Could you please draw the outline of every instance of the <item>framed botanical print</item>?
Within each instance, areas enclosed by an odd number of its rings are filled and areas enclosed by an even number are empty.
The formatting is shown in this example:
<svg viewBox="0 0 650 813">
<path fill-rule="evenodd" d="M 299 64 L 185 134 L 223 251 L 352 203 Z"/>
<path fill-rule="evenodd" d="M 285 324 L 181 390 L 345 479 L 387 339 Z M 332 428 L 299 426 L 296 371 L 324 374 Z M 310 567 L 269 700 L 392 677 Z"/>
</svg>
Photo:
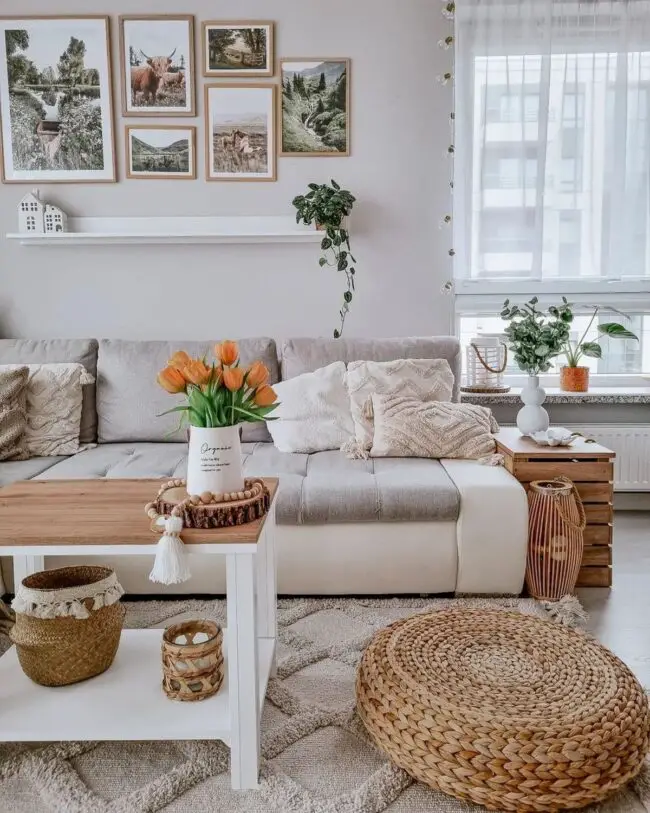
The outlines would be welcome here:
<svg viewBox="0 0 650 813">
<path fill-rule="evenodd" d="M 125 128 L 126 143 L 127 179 L 196 179 L 196 126 L 154 125 L 142 125 L 130 125 Z"/>
<path fill-rule="evenodd" d="M 108 182 L 116 180 L 113 127 L 109 28 L 108 16 L 76 16 L 0 17 L 0 111 L 2 115 L 2 180 L 7 183 Z"/>
<path fill-rule="evenodd" d="M 202 23 L 203 75 L 209 77 L 249 77 L 272 76 L 274 72 L 274 23 L 265 21 L 229 22 L 210 21 Z"/>
<path fill-rule="evenodd" d="M 122 82 L 122 111 L 124 116 L 195 116 L 194 55 L 194 17 L 190 15 L 151 15 L 147 16 L 120 16 L 120 55 Z"/>
<path fill-rule="evenodd" d="M 206 148 L 206 178 L 211 181 L 276 181 L 275 111 L 276 107 L 276 86 L 267 84 L 215 84 L 205 86 Z"/>
<path fill-rule="evenodd" d="M 282 87 L 279 125 L 280 156 L 350 156 L 350 59 L 281 59 L 280 66 Z"/>
</svg>

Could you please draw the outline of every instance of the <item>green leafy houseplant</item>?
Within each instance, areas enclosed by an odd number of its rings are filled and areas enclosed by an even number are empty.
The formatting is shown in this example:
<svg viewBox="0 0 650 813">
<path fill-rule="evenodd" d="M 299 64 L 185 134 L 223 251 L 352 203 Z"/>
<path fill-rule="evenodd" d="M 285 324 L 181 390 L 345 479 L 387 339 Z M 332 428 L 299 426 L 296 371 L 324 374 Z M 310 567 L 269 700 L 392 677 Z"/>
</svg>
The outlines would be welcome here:
<svg viewBox="0 0 650 813">
<path fill-rule="evenodd" d="M 520 369 L 530 375 L 534 376 L 547 371 L 551 368 L 551 360 L 560 354 L 569 339 L 570 324 L 574 318 L 567 303 L 559 307 L 553 307 L 543 312 L 537 308 L 538 298 L 534 297 L 522 306 L 515 304 L 511 305 L 509 299 L 505 300 L 500 316 L 509 323 L 504 332 L 511 350 Z"/>
<path fill-rule="evenodd" d="M 576 368 L 583 357 L 602 358 L 602 347 L 598 341 L 603 337 L 639 340 L 637 336 L 617 321 L 597 324 L 598 336 L 593 342 L 585 340 L 600 311 L 604 309 L 613 311 L 628 319 L 627 315 L 608 306 L 592 305 L 585 306 L 593 311 L 589 323 L 578 341 L 570 340 L 570 326 L 574 320 L 573 305 L 563 296 L 561 305 L 549 307 L 545 312 L 537 308 L 538 298 L 534 297 L 522 306 L 505 301 L 500 316 L 510 323 L 504 331 L 520 369 L 533 376 L 550 369 L 552 358 L 562 355 L 566 357 L 568 367 Z"/>
<path fill-rule="evenodd" d="M 339 313 L 340 325 L 333 333 L 335 339 L 342 336 L 345 322 L 355 289 L 356 260 L 351 252 L 349 233 L 343 226 L 343 219 L 350 214 L 356 199 L 349 191 L 342 189 L 338 183 L 332 179 L 331 184 L 320 184 L 310 183 L 306 194 L 295 197 L 292 202 L 296 210 L 296 222 L 315 226 L 326 233 L 320 244 L 323 254 L 319 261 L 320 266 L 334 267 L 337 271 L 346 274 L 346 288 L 343 295 L 343 304 Z"/>
</svg>

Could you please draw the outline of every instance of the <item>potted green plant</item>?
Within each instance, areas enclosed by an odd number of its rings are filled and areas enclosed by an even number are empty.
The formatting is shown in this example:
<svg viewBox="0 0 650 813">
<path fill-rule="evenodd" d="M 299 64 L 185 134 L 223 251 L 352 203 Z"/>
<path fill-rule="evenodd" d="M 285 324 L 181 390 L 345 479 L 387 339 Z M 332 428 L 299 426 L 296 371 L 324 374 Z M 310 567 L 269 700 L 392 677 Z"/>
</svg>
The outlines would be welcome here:
<svg viewBox="0 0 650 813">
<path fill-rule="evenodd" d="M 589 305 L 585 307 L 592 309 L 592 316 L 584 332 L 578 341 L 572 341 L 567 338 L 561 352 L 568 362 L 560 368 L 560 389 L 569 392 L 587 392 L 589 387 L 589 367 L 579 365 L 580 360 L 584 357 L 602 358 L 602 347 L 599 342 L 602 337 L 639 340 L 636 335 L 621 324 L 616 322 L 597 323 L 598 337 L 592 341 L 585 340 L 592 326 L 603 306 L 599 305 Z M 563 296 L 563 304 L 560 309 L 550 307 L 549 312 L 557 311 L 570 314 L 572 321 L 573 317 L 570 305 Z M 605 308 L 618 313 L 625 318 L 630 319 L 627 315 L 611 307 Z"/>
<path fill-rule="evenodd" d="M 517 425 L 524 436 L 548 429 L 550 419 L 547 412 L 542 406 L 547 393 L 539 385 L 539 375 L 550 370 L 552 359 L 561 353 L 569 337 L 570 324 L 573 319 L 570 307 L 566 304 L 543 311 L 537 308 L 538 298 L 534 297 L 522 306 L 515 304 L 511 305 L 509 300 L 505 300 L 501 313 L 501 318 L 510 323 L 504 331 L 509 346 L 520 369 L 528 374 L 528 381 L 522 390 L 521 397 L 524 406 L 517 414 Z"/>
<path fill-rule="evenodd" d="M 310 183 L 306 194 L 295 197 L 292 202 L 296 210 L 296 223 L 314 224 L 316 228 L 325 232 L 321 245 L 323 255 L 319 260 L 319 265 L 333 267 L 339 272 L 344 273 L 346 278 L 346 287 L 343 294 L 343 303 L 339 313 L 340 325 L 333 333 L 335 339 L 342 336 L 345 322 L 355 289 L 356 260 L 351 253 L 349 234 L 344 220 L 350 213 L 356 199 L 349 191 L 342 189 L 338 183 L 332 179 L 330 184 L 320 184 Z"/>
</svg>

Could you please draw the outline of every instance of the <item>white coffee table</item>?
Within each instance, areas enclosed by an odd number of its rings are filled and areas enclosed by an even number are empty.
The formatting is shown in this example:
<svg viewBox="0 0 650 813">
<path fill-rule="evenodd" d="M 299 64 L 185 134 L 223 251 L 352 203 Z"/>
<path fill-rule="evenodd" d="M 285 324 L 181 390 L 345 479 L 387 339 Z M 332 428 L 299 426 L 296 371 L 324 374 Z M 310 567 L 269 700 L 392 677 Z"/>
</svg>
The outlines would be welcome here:
<svg viewBox="0 0 650 813">
<path fill-rule="evenodd" d="M 169 701 L 161 689 L 161 630 L 124 630 L 115 660 L 108 672 L 84 682 L 64 687 L 48 688 L 37 685 L 22 673 L 14 646 L 0 658 L 0 741 L 126 740 L 220 739 L 231 747 L 231 780 L 233 789 L 255 789 L 258 785 L 261 713 L 268 680 L 275 668 L 276 618 L 276 581 L 274 540 L 276 479 L 266 478 L 272 497 L 271 509 L 265 518 L 244 526 L 214 530 L 186 530 L 182 535 L 189 553 L 226 556 L 228 629 L 224 633 L 225 680 L 218 694 L 204 701 L 191 703 Z M 0 554 L 14 556 L 14 572 L 17 579 L 44 568 L 44 556 L 152 555 L 156 541 L 142 507 L 155 495 L 159 480 L 109 480 L 43 481 L 31 480 L 0 488 Z"/>
</svg>

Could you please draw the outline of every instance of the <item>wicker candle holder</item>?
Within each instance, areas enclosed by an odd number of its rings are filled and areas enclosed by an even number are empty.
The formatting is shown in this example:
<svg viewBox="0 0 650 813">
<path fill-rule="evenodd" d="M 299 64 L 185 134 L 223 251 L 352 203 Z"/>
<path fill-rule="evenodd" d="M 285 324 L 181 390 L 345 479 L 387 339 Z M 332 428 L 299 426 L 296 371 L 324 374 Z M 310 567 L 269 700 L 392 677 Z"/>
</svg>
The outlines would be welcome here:
<svg viewBox="0 0 650 813">
<path fill-rule="evenodd" d="M 165 693 L 171 700 L 188 701 L 196 701 L 205 699 L 217 693 L 222 684 L 224 675 L 224 661 L 222 648 L 223 630 L 215 623 L 208 620 L 193 620 L 173 625 L 165 629 L 162 642 L 163 682 L 162 686 Z M 206 639 L 195 643 L 195 638 L 200 635 Z"/>
<path fill-rule="evenodd" d="M 575 485 L 567 477 L 558 477 L 553 480 L 531 482 L 528 495 L 529 507 L 529 537 L 526 573 L 526 583 L 532 597 L 544 600 L 556 600 L 574 591 L 582 561 L 584 544 L 583 533 L 586 523 L 585 511 Z"/>
</svg>

